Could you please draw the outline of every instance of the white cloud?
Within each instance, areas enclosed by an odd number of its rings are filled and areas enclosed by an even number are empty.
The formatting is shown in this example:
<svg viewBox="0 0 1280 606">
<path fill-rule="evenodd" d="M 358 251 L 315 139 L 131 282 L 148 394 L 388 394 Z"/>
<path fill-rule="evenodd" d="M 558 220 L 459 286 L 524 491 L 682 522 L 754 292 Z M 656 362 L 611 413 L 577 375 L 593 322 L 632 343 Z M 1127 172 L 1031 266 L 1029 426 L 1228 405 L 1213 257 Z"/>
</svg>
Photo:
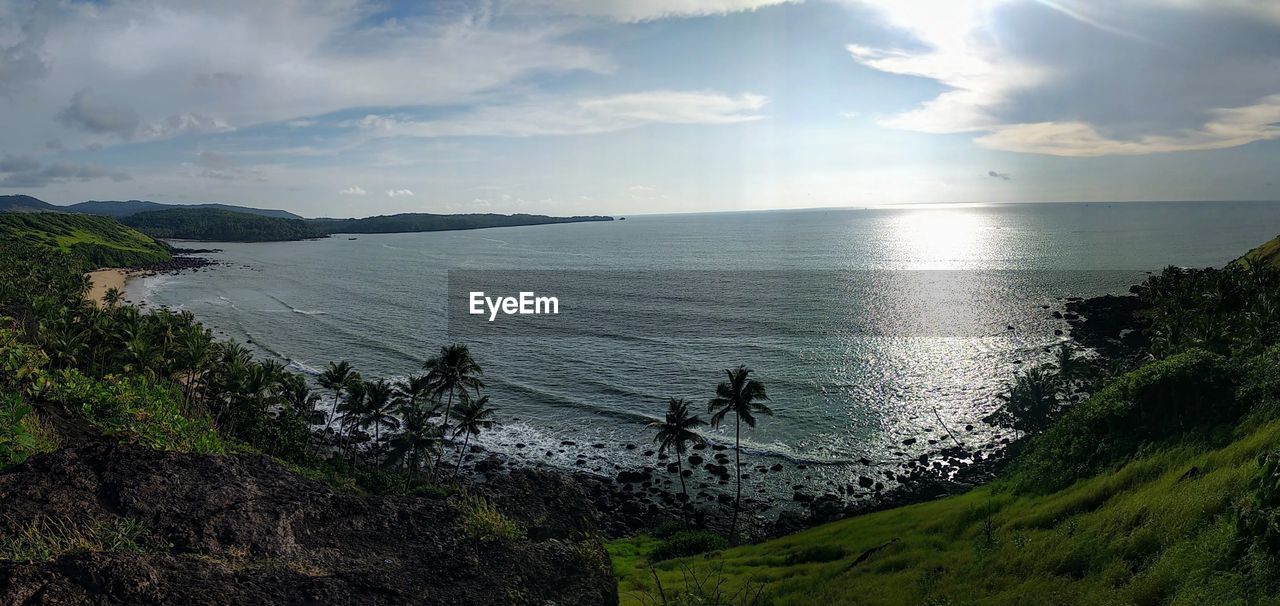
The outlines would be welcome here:
<svg viewBox="0 0 1280 606">
<path fill-rule="evenodd" d="M 1271 95 L 1246 106 L 1195 108 L 1211 116 L 1204 124 L 1188 128 L 1146 127 L 1147 132 L 1122 136 L 1088 119 L 1061 119 L 1055 114 L 1042 121 L 1027 120 L 1027 112 L 1012 121 L 1005 117 L 1019 96 L 1044 89 L 1059 100 L 1073 91 L 1060 88 L 1067 73 L 1079 74 L 1078 66 L 1051 66 L 1019 58 L 994 32 L 995 12 L 1006 5 L 1021 4 L 1018 0 L 848 0 L 875 8 L 889 26 L 906 32 L 923 44 L 923 49 L 874 48 L 856 44 L 846 46 L 855 61 L 882 72 L 927 78 L 947 86 L 946 91 L 912 109 L 882 118 L 876 123 L 888 128 L 930 133 L 978 133 L 974 142 L 989 149 L 1063 156 L 1137 155 L 1164 152 L 1221 149 L 1279 137 L 1280 95 Z M 1159 42 L 1106 22 L 1095 15 L 1107 6 L 1045 1 L 1036 3 L 1085 26 L 1168 52 Z M 1276 4 L 1247 0 L 1230 0 L 1221 3 L 1204 0 L 1143 0 L 1150 6 L 1188 10 L 1219 10 L 1280 21 L 1280 10 Z M 1112 92 L 1098 89 L 1083 96 L 1072 109 L 1077 113 L 1090 103 L 1089 95 L 1103 100 Z M 1138 119 L 1129 116 L 1126 122 L 1137 128 Z"/>
<path fill-rule="evenodd" d="M 953 133 L 983 130 L 995 122 L 989 113 L 1017 89 L 1030 87 L 1044 81 L 1046 75 L 1033 66 L 1019 64 L 1010 57 L 1002 56 L 999 48 L 981 35 L 991 10 L 1009 0 L 916 0 L 909 2 L 894 0 L 866 0 L 859 3 L 870 5 L 879 11 L 888 25 L 908 32 L 927 47 L 922 50 L 884 49 L 851 44 L 846 47 L 856 61 L 879 71 L 933 79 L 951 89 L 915 109 L 884 118 L 878 122 L 885 127 L 932 133 Z"/>
<path fill-rule="evenodd" d="M 400 197 L 413 196 L 414 194 L 411 190 L 407 189 L 389 189 L 385 192 L 387 197 L 393 198 Z"/>
<path fill-rule="evenodd" d="M 339 195 L 358 196 L 364 196 L 368 193 L 361 187 L 357 185 L 354 185 L 343 189 L 338 192 Z"/>
<path fill-rule="evenodd" d="M 1126 139 L 1110 138 L 1088 123 L 1076 121 L 1002 125 L 994 128 L 992 133 L 974 139 L 979 145 L 992 149 L 1063 156 L 1141 155 L 1155 153 L 1220 149 L 1234 147 L 1262 140 L 1280 139 L 1280 94 L 1267 97 L 1257 104 L 1242 107 L 1217 109 L 1211 112 L 1213 118 L 1198 128 L 1171 135 L 1150 135 Z"/>
<path fill-rule="evenodd" d="M 166 137 L 187 132 L 221 131 L 256 124 L 321 115 L 353 107 L 430 105 L 472 103 L 513 83 L 537 74 L 582 71 L 605 73 L 614 68 L 606 54 L 566 39 L 576 30 L 570 24 L 541 22 L 510 25 L 494 21 L 484 8 L 429 12 L 425 16 L 398 19 L 395 27 L 383 27 L 375 21 L 376 4 L 351 0 L 321 0 L 317 2 L 264 2 L 236 0 L 214 3 L 174 3 L 155 0 L 103 3 L 40 3 L 51 16 L 0 10 L 0 87 L 21 85 L 22 101 L 0 113 L 0 130 L 7 134 L 0 148 L 15 151 L 35 146 L 50 138 L 50 108 L 64 108 L 61 121 L 94 142 L 109 134 L 119 140 Z M 84 147 L 84 139 L 67 142 L 69 147 Z"/>
<path fill-rule="evenodd" d="M 565 14 L 606 18 L 623 23 L 641 22 L 667 18 L 711 16 L 746 11 L 752 11 L 765 7 L 800 1 L 796 0 L 523 0 L 517 3 L 540 9 L 548 8 Z"/>
<path fill-rule="evenodd" d="M 759 120 L 765 117 L 758 113 L 768 102 L 767 97 L 751 94 L 729 95 L 710 92 L 654 91 L 547 104 L 484 108 L 459 116 L 436 120 L 414 120 L 402 116 L 374 114 L 342 125 L 362 129 L 371 134 L 381 136 L 443 137 L 452 136 L 495 136 L 522 137 L 542 135 L 576 135 L 619 131 L 650 124 L 728 124 Z"/>
</svg>

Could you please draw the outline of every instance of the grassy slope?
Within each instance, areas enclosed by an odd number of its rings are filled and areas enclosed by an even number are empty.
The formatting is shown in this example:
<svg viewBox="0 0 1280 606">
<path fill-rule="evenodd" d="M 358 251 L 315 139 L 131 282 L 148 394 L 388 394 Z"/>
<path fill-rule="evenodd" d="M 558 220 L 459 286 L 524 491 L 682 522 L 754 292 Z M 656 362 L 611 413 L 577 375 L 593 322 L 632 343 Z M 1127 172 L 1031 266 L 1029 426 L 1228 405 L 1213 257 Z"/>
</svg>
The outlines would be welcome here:
<svg viewBox="0 0 1280 606">
<path fill-rule="evenodd" d="M 832 606 L 836 604 L 1031 604 L 1196 604 L 1236 602 L 1242 583 L 1239 576 L 1205 571 L 1206 567 L 1227 561 L 1234 538 L 1231 507 L 1258 472 L 1257 455 L 1280 445 L 1280 422 L 1271 422 L 1219 449 L 1174 447 L 1046 496 L 1019 496 L 995 492 L 989 485 L 959 496 L 847 519 L 768 542 L 727 550 L 715 558 L 696 557 L 660 563 L 656 568 L 667 592 L 681 586 L 686 565 L 704 574 L 722 565 L 728 588 L 764 581 L 773 604 Z M 610 545 L 624 604 L 637 604 L 655 584 L 642 556 L 656 545 L 651 538 L 620 540 Z M 864 550 L 898 540 L 853 568 L 849 566 Z M 1194 466 L 1202 472 L 1196 478 L 1179 479 Z"/>
<path fill-rule="evenodd" d="M 0 239 L 22 241 L 31 244 L 70 252 L 82 258 L 91 266 L 127 266 L 167 260 L 171 258 L 167 246 L 113 219 L 105 217 L 59 213 L 1 213 L 0 218 Z"/>
<path fill-rule="evenodd" d="M 1273 267 L 1280 266 L 1280 236 L 1277 237 L 1251 250 L 1239 259 L 1236 260 L 1237 263 L 1244 261 L 1254 264 L 1268 265 Z"/>
</svg>

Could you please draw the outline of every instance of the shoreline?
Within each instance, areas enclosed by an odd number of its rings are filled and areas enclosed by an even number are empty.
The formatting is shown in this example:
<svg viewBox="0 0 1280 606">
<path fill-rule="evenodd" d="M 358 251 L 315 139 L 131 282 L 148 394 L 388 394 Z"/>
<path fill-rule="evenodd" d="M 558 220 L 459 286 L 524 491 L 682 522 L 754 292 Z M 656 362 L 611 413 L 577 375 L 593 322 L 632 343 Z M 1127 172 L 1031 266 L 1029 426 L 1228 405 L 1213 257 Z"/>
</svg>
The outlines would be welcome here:
<svg viewBox="0 0 1280 606">
<path fill-rule="evenodd" d="M 124 294 L 129 280 L 146 274 L 144 270 L 121 268 L 104 268 L 85 273 L 91 282 L 91 287 L 84 297 L 89 301 L 100 307 L 105 305 L 104 298 L 108 290 L 115 288 Z"/>
</svg>

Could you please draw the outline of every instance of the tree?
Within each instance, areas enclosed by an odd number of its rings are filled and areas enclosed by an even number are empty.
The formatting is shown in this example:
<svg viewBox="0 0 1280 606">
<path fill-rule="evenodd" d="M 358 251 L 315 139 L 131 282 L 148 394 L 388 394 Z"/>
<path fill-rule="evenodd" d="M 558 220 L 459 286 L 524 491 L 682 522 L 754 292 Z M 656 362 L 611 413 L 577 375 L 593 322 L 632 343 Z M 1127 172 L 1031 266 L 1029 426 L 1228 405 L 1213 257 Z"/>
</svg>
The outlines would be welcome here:
<svg viewBox="0 0 1280 606">
<path fill-rule="evenodd" d="M 458 422 L 453 436 L 454 442 L 460 432 L 464 435 L 464 441 L 459 448 L 454 477 L 458 475 L 469 440 L 471 436 L 480 434 L 482 430 L 491 428 L 496 422 L 494 418 L 495 409 L 488 406 L 490 397 L 486 395 L 477 399 L 473 399 L 464 393 L 458 411 Z"/>
<path fill-rule="evenodd" d="M 706 424 L 698 415 L 689 415 L 689 403 L 683 399 L 670 398 L 664 420 L 651 423 L 650 427 L 657 430 L 654 441 L 658 443 L 658 449 L 661 454 L 674 450 L 684 505 L 682 512 L 686 508 L 689 500 L 683 469 L 683 459 L 689 444 L 700 444 L 705 442 L 704 438 L 693 430 Z M 688 518 L 684 516 L 685 524 L 688 528 Z"/>
<path fill-rule="evenodd" d="M 429 422 L 429 414 L 421 411 L 408 410 L 404 419 L 402 431 L 388 439 L 389 446 L 385 466 L 404 464 L 413 478 L 418 477 L 424 456 L 429 460 L 432 453 L 441 454 L 441 427 Z"/>
<path fill-rule="evenodd" d="M 452 406 L 455 394 L 461 391 L 471 390 L 478 394 L 484 386 L 481 376 L 483 372 L 480 366 L 473 360 L 466 345 L 461 343 L 441 347 L 440 353 L 424 362 L 423 369 L 427 371 L 427 377 L 434 397 L 438 398 L 443 397 L 447 398 L 442 422 L 443 428 L 447 431 L 451 417 Z M 431 477 L 435 479 L 441 456 L 433 467 Z"/>
<path fill-rule="evenodd" d="M 334 403 L 326 419 L 325 430 L 329 429 L 335 415 L 338 405 L 341 401 L 341 395 L 343 390 L 356 374 L 350 363 L 345 360 L 337 363 L 330 362 L 324 371 L 320 374 L 318 381 L 321 386 L 334 392 Z"/>
<path fill-rule="evenodd" d="M 102 297 L 102 302 L 107 309 L 113 309 L 120 303 L 123 298 L 123 292 L 117 288 L 111 287 L 106 290 Z"/>
<path fill-rule="evenodd" d="M 1060 408 L 1059 394 L 1060 386 L 1056 375 L 1043 368 L 1033 368 L 1019 376 L 1008 391 L 998 396 L 1003 402 L 1002 408 L 985 419 L 989 422 L 1001 426 L 1011 428 L 1021 433 L 1035 433 L 1045 428 L 1052 420 Z"/>
<path fill-rule="evenodd" d="M 375 432 L 374 447 L 377 448 L 381 444 L 380 433 L 380 428 L 385 427 L 393 429 L 399 427 L 399 420 L 391 414 L 395 407 L 395 403 L 392 398 L 394 391 L 393 385 L 384 379 L 372 382 L 366 382 L 365 389 L 365 404 L 362 408 L 362 414 L 359 422 L 362 427 L 372 426 Z"/>
<path fill-rule="evenodd" d="M 741 495 L 741 424 L 745 421 L 750 428 L 756 427 L 756 414 L 772 415 L 773 411 L 762 402 L 768 399 L 764 384 L 749 377 L 752 371 L 743 365 L 733 369 L 725 369 L 728 380 L 719 384 L 716 390 L 716 396 L 708 402 L 708 412 L 712 414 L 710 422 L 712 426 L 718 428 L 726 416 L 732 413 L 735 418 L 735 461 L 736 493 L 729 537 L 730 542 L 737 542 L 736 527 L 740 509 Z"/>
</svg>

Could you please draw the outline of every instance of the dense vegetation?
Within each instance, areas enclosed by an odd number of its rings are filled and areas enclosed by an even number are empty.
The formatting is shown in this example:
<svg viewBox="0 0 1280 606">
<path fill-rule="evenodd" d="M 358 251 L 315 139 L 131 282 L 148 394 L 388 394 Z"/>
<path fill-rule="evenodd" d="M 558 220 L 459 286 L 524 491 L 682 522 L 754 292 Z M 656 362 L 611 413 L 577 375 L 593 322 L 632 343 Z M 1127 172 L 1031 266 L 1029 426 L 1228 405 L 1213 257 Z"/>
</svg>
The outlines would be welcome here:
<svg viewBox="0 0 1280 606">
<path fill-rule="evenodd" d="M 110 218 L 59 213 L 8 213 L 0 213 L 0 241 L 23 244 L 32 249 L 55 250 L 68 253 L 65 258 L 77 262 L 77 268 L 84 270 L 101 267 L 123 267 L 169 260 L 171 256 L 167 246 Z"/>
<path fill-rule="evenodd" d="M 300 219 L 288 219 L 249 214 L 212 208 L 171 208 L 163 210 L 143 212 L 125 217 L 122 221 L 156 238 L 237 242 L 282 241 L 320 237 L 324 235 Z"/>
<path fill-rule="evenodd" d="M 303 473 L 346 488 L 379 493 L 441 490 L 453 480 L 471 437 L 493 426 L 494 409 L 482 391 L 481 371 L 464 345 L 450 345 L 424 363 L 425 373 L 399 382 L 364 379 L 345 362 L 332 364 L 319 381 L 332 392 L 337 405 L 328 411 L 305 379 L 272 360 L 256 361 L 242 345 L 218 341 L 188 313 L 142 312 L 136 307 L 118 305 L 118 293 L 108 293 L 106 306 L 93 305 L 83 298 L 89 284 L 79 270 L 86 262 L 63 250 L 8 241 L 0 242 L 0 468 L 57 446 L 60 432 L 80 433 L 85 429 L 155 449 L 207 453 L 253 450 L 275 456 Z"/>
<path fill-rule="evenodd" d="M 325 233 L 390 233 L 456 230 L 596 221 L 612 221 L 612 216 L 587 216 L 555 217 L 542 215 L 520 214 L 507 215 L 497 214 L 459 214 L 453 215 L 418 213 L 405 213 L 354 219 L 312 219 L 307 222 Z"/>
<path fill-rule="evenodd" d="M 1206 270 L 1167 269 L 1137 289 L 1143 351 L 1109 360 L 1062 348 L 1056 362 L 1028 370 L 1009 387 L 1004 409 L 989 420 L 1018 429 L 1026 438 L 1013 445 L 1011 462 L 995 482 L 958 496 L 848 519 L 775 540 L 737 548 L 690 547 L 691 538 L 643 536 L 615 542 L 610 548 L 625 604 L 1233 604 L 1280 603 L 1280 426 L 1280 270 L 1256 262 Z M 690 557 L 670 557 L 696 550 L 704 553 Z"/>
</svg>

